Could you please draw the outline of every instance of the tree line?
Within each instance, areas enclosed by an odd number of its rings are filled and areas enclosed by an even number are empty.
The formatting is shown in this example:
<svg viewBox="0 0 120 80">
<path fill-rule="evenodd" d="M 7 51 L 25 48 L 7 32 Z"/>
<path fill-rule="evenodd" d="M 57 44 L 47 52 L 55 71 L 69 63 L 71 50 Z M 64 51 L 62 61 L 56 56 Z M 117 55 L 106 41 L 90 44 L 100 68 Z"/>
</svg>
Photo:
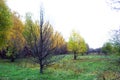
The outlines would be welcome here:
<svg viewBox="0 0 120 80">
<path fill-rule="evenodd" d="M 35 62 L 39 63 L 40 67 L 40 73 L 43 73 L 44 66 L 46 66 L 51 63 L 60 59 L 65 56 L 56 56 L 62 54 L 66 54 L 67 52 L 71 52 L 74 54 L 74 58 L 76 61 L 78 53 L 84 54 L 87 50 L 87 46 L 85 41 L 78 32 L 74 31 L 73 30 L 67 43 L 60 32 L 54 30 L 54 29 L 50 23 L 45 21 L 44 18 L 44 10 L 41 6 L 40 13 L 40 21 L 34 21 L 33 22 L 31 13 L 26 13 L 25 21 L 23 22 L 20 18 L 20 17 L 19 13 L 15 12 L 11 12 L 9 8 L 6 4 L 4 0 L 0 0 L 0 56 L 2 59 L 6 58 L 10 59 L 11 63 L 15 61 L 15 59 L 22 58 L 28 56 L 33 58 Z"/>
</svg>

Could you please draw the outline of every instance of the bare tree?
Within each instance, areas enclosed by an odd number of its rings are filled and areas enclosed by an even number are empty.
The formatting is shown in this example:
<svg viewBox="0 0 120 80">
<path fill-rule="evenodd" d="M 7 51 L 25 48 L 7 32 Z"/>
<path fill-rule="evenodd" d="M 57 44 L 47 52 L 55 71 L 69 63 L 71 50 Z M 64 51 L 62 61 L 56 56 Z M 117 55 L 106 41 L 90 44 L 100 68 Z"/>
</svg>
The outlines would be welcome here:
<svg viewBox="0 0 120 80">
<path fill-rule="evenodd" d="M 59 52 L 57 51 L 62 49 L 59 49 L 59 45 L 62 44 L 60 45 L 65 45 L 62 43 L 59 44 L 60 39 L 59 41 L 57 38 L 61 35 L 57 35 L 56 32 L 55 33 L 52 27 L 49 23 L 50 22 L 44 23 L 43 7 L 42 9 L 41 7 L 40 16 L 40 26 L 36 25 L 33 24 L 35 23 L 33 23 L 31 18 L 30 20 L 30 16 L 27 21 L 28 21 L 29 25 L 28 24 L 29 28 L 27 30 L 26 28 L 25 34 L 27 39 L 25 40 L 27 40 L 27 44 L 29 48 L 30 48 L 35 61 L 39 63 L 40 65 L 40 73 L 43 73 L 43 70 L 44 66 L 49 64 L 60 59 L 63 56 L 57 56 L 56 58 L 55 52 Z M 28 30 L 28 33 L 26 33 L 27 32 Z M 62 37 L 61 40 L 63 39 Z"/>
</svg>

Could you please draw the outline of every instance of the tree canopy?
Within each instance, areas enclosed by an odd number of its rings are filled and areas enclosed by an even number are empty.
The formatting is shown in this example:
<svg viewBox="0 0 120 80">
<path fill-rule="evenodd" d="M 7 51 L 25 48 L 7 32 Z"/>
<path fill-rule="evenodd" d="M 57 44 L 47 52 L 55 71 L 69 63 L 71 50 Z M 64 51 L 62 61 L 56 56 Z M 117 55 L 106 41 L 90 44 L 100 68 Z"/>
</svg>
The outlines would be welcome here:
<svg viewBox="0 0 120 80">
<path fill-rule="evenodd" d="M 19 17 L 19 14 L 15 12 L 12 14 L 13 25 L 12 28 L 11 28 L 9 33 L 10 35 L 8 41 L 7 40 L 8 44 L 7 45 L 8 51 L 7 55 L 11 57 L 13 61 L 14 59 L 19 52 L 21 50 L 22 50 L 25 44 L 25 40 L 23 34 L 24 26 L 22 22 Z"/>
<path fill-rule="evenodd" d="M 12 22 L 11 13 L 7 5 L 6 5 L 4 0 L 0 0 L 0 48 L 2 48 L 6 46 L 8 37 L 9 35 L 9 31 L 11 28 Z"/>
<path fill-rule="evenodd" d="M 74 31 L 72 31 L 72 33 L 69 38 L 68 45 L 68 50 L 73 52 L 74 54 L 74 59 L 76 59 L 77 53 L 83 53 L 87 51 L 87 46 L 84 40 L 78 32 Z"/>
<path fill-rule="evenodd" d="M 120 27 L 118 30 L 114 30 L 112 31 L 112 35 L 110 41 L 114 47 L 114 51 L 115 53 L 119 53 L 120 52 Z M 120 55 L 120 54 L 119 54 L 119 55 Z"/>
</svg>

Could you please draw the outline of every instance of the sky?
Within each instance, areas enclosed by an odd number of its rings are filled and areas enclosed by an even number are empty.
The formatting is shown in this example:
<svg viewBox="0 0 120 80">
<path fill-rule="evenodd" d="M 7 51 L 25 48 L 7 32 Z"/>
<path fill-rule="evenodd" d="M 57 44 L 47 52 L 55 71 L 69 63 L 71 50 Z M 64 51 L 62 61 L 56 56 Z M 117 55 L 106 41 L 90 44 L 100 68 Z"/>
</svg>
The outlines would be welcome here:
<svg viewBox="0 0 120 80">
<path fill-rule="evenodd" d="M 44 8 L 45 18 L 45 20 L 50 22 L 54 28 L 56 30 L 62 34 L 66 41 L 68 41 L 70 36 L 71 32 L 73 29 L 80 33 L 80 34 L 88 44 L 91 48 L 95 48 L 102 47 L 102 45 L 106 42 L 107 42 L 110 37 L 110 31 L 116 29 L 120 26 L 120 12 L 113 10 L 108 5 L 105 0 L 6 0 L 7 4 L 12 11 L 15 11 L 19 13 L 22 17 L 24 20 L 26 12 L 31 12 L 33 15 L 33 19 L 35 20 L 39 20 L 40 6 L 42 4 Z"/>
</svg>

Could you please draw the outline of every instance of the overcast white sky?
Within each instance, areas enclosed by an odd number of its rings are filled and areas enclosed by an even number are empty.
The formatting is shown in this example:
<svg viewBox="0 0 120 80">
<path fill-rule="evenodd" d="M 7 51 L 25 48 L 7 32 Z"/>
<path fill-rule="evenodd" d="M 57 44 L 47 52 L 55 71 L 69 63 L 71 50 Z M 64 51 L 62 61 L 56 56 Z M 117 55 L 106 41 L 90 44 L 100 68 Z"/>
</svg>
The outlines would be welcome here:
<svg viewBox="0 0 120 80">
<path fill-rule="evenodd" d="M 105 0 L 7 0 L 7 3 L 11 10 L 17 11 L 18 13 L 24 17 L 26 12 L 30 12 L 33 13 L 33 17 L 38 20 L 39 18 L 39 14 L 41 1 L 43 3 L 45 11 L 46 20 L 49 20 L 50 22 L 57 31 L 61 32 L 61 33 L 67 41 L 69 37 L 72 30 L 73 29 L 77 30 L 89 45 L 90 47 L 95 48 L 100 47 L 104 44 L 103 43 L 107 41 L 109 36 L 109 32 L 110 30 L 118 28 L 120 24 L 120 13 L 112 10 L 110 8 L 106 3 Z"/>
</svg>

